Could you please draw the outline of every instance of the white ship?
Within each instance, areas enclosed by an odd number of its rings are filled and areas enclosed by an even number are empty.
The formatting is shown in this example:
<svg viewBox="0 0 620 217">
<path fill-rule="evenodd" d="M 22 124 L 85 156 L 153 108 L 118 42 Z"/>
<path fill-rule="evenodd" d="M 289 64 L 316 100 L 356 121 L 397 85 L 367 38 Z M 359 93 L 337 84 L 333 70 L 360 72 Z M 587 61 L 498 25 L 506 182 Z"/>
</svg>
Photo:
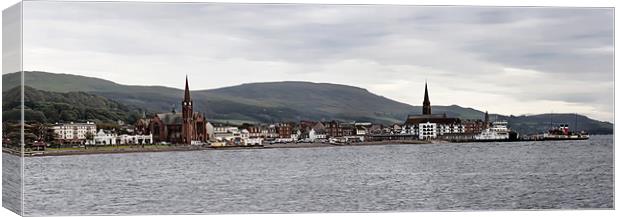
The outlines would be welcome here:
<svg viewBox="0 0 620 217">
<path fill-rule="evenodd" d="M 497 121 L 492 123 L 492 126 L 484 130 L 479 134 L 474 136 L 474 139 L 478 141 L 495 141 L 508 140 L 510 131 L 507 126 L 508 123 L 505 121 Z"/>
</svg>

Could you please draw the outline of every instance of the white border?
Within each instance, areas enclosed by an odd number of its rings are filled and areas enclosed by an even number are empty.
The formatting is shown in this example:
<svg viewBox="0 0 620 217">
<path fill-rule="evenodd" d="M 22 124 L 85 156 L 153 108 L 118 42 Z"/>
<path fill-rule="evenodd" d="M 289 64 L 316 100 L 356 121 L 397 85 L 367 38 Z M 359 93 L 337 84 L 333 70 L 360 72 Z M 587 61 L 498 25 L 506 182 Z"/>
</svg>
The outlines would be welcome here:
<svg viewBox="0 0 620 217">
<path fill-rule="evenodd" d="M 411 0 L 346 0 L 292 0 L 288 1 L 282 0 L 213 0 L 209 1 L 201 0 L 151 0 L 147 2 L 214 2 L 237 3 L 241 2 L 246 3 L 305 3 L 328 4 L 387 4 L 410 5 L 465 5 L 488 6 L 549 6 L 572 7 L 616 7 L 616 2 L 608 0 L 565 0 L 561 1 L 555 0 L 508 0 L 504 1 L 492 0 Z M 394 216 L 401 217 L 414 215 L 423 217 L 428 216 L 483 216 L 538 216 L 542 215 L 547 216 L 559 216 L 563 217 L 580 216 L 617 216 L 620 212 L 616 210 L 605 211 L 586 210 L 588 211 L 498 211 L 434 212 L 368 213 L 336 213 L 314 214 L 254 214 L 232 215 L 207 215 L 210 216 L 227 216 L 231 217 L 250 216 L 263 216 L 267 217 L 276 216 L 297 216 L 301 217 L 318 216 L 377 216 L 381 217 Z M 5 9 L 20 1 L 14 0 L 2 0 L 0 3 L 0 9 Z M 618 195 L 617 181 L 616 176 L 618 169 L 618 162 L 614 161 L 614 179 L 615 181 L 614 196 Z M 3 208 L 0 208 L 0 216 L 17 216 L 17 215 Z M 615 104 L 617 102 L 618 94 L 614 88 L 614 115 L 619 111 Z M 161 216 L 180 217 L 193 217 L 202 215 L 159 215 Z M 615 45 L 615 29 L 617 29 L 617 20 L 614 16 L 614 47 Z M 617 132 L 614 132 L 614 141 L 618 141 L 619 136 Z M 614 207 L 618 208 L 618 199 L 614 198 Z M 618 156 L 618 149 L 614 149 L 614 156 Z M 144 2 L 146 1 L 125 0 L 129 2 Z M 614 65 L 618 61 L 617 56 L 614 56 Z M 82 0 L 86 1 L 97 2 L 94 0 Z"/>
</svg>

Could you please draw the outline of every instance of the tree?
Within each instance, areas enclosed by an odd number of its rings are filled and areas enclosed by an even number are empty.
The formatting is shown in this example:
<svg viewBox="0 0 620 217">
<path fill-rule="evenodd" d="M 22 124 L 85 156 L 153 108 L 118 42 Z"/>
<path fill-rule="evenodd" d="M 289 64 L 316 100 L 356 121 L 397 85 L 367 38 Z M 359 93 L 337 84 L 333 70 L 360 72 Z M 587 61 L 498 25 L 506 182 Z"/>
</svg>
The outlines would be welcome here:
<svg viewBox="0 0 620 217">
<path fill-rule="evenodd" d="M 44 132 L 44 135 L 42 137 L 44 141 L 48 142 L 52 142 L 56 141 L 59 136 L 52 128 L 48 127 L 47 128 Z"/>
<path fill-rule="evenodd" d="M 86 142 L 91 141 L 94 139 L 94 134 L 90 132 L 86 132 L 85 136 L 86 140 Z"/>
</svg>

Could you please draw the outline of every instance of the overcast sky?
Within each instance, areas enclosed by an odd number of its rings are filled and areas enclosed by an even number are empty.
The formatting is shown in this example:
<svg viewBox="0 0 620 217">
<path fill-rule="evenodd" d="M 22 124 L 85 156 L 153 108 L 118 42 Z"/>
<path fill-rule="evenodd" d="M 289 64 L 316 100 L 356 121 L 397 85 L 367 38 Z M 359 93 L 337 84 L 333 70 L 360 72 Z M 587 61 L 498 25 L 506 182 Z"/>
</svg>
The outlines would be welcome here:
<svg viewBox="0 0 620 217">
<path fill-rule="evenodd" d="M 609 8 L 455 7 L 441 6 L 319 5 L 193 4 L 139 3 L 92 3 L 44 2 L 24 2 L 24 69 L 99 77 L 123 84 L 142 85 L 160 85 L 183 88 L 185 74 L 189 74 L 191 90 L 209 89 L 253 82 L 280 81 L 304 81 L 336 83 L 357 86 L 392 99 L 413 105 L 422 105 L 424 81 L 428 80 L 431 103 L 435 105 L 459 105 L 501 114 L 580 113 L 601 120 L 613 122 L 613 10 Z"/>
</svg>

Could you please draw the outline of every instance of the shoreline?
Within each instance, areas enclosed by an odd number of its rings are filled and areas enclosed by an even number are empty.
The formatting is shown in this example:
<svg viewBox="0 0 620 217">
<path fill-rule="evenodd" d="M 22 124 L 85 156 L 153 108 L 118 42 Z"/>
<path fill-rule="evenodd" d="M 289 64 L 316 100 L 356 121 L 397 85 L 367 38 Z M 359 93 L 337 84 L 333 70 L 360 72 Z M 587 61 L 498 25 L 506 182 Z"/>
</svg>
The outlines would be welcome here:
<svg viewBox="0 0 620 217">
<path fill-rule="evenodd" d="M 431 144 L 464 143 L 444 140 L 387 140 L 385 141 L 376 141 L 342 144 L 318 143 L 287 143 L 267 144 L 260 146 L 238 146 L 216 147 L 192 146 L 188 145 L 178 146 L 147 145 L 143 148 L 139 146 L 125 146 L 121 148 L 117 148 L 110 146 L 103 146 L 84 148 L 76 148 L 65 150 L 55 150 L 37 151 L 26 152 L 23 156 L 28 157 L 64 156 L 75 155 L 113 154 L 136 153 L 163 152 L 194 151 L 219 150 L 231 150 L 254 149 L 271 149 L 306 148 L 317 148 L 334 147 L 357 146 L 370 146 L 393 145 L 414 145 Z M 16 156 L 21 157 L 19 152 L 15 150 L 3 147 L 1 152 Z M 529 140 L 524 140 L 508 141 L 497 141 L 500 142 L 510 142 L 531 141 Z M 493 142 L 491 141 L 475 141 L 479 143 Z M 541 140 L 530 140 L 533 141 L 543 141 Z"/>
<path fill-rule="evenodd" d="M 392 140 L 390 141 L 380 141 L 364 142 L 345 144 L 341 144 L 319 143 L 294 143 L 276 144 L 272 144 L 264 145 L 264 148 L 311 148 L 330 147 L 334 147 L 357 146 L 366 146 L 389 145 L 412 145 L 425 144 L 429 144 L 442 143 L 438 141 L 432 141 L 410 140 Z"/>
<path fill-rule="evenodd" d="M 268 144 L 261 147 L 253 146 L 240 146 L 220 147 L 216 148 L 212 147 L 194 146 L 174 146 L 153 148 L 131 147 L 130 148 L 106 149 L 102 150 L 97 148 L 93 148 L 69 150 L 36 151 L 28 152 L 23 155 L 25 157 L 36 157 L 59 156 L 82 155 L 107 154 L 141 153 L 162 152 L 195 151 L 218 150 L 231 150 L 254 149 L 263 149 L 308 148 L 340 147 L 351 146 L 368 146 L 391 145 L 411 145 L 428 144 L 443 143 L 439 141 L 397 140 L 392 141 L 384 141 L 366 142 L 346 144 L 314 143 L 290 143 Z M 16 151 L 11 149 L 3 148 L 1 152 L 17 156 L 21 155 Z"/>
</svg>

